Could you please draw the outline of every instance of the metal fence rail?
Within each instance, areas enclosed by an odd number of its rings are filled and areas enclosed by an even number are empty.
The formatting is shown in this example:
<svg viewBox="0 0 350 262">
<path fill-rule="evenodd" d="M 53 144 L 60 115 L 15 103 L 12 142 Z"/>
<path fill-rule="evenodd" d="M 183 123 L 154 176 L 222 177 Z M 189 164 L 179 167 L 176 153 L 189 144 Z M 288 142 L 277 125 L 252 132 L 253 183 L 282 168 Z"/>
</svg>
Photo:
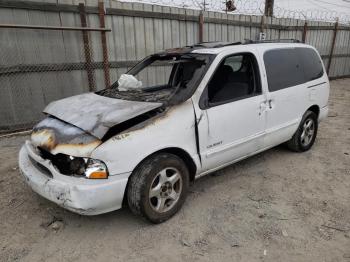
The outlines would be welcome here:
<svg viewBox="0 0 350 262">
<path fill-rule="evenodd" d="M 30 127 L 43 117 L 41 111 L 50 101 L 81 93 L 106 88 L 138 61 L 147 55 L 169 48 L 194 44 L 200 41 L 225 41 L 234 42 L 257 38 L 260 32 L 266 33 L 267 39 L 297 39 L 314 46 L 319 50 L 331 78 L 346 77 L 350 76 L 350 27 L 343 24 L 261 16 L 235 15 L 216 12 L 193 10 L 180 8 L 114 1 L 106 2 L 106 7 L 101 3 L 95 6 L 73 5 L 10 0 L 0 0 L 0 132 L 7 132 Z M 144 77 L 144 81 L 157 82 L 157 78 L 162 78 L 166 69 L 158 67 L 150 70 Z"/>
</svg>

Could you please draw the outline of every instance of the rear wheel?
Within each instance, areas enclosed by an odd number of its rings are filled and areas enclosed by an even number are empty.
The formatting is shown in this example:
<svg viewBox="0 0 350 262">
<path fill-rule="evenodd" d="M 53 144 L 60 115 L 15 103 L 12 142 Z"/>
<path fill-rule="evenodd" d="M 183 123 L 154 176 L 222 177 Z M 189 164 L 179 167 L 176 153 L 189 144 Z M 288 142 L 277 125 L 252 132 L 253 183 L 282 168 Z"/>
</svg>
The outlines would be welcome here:
<svg viewBox="0 0 350 262">
<path fill-rule="evenodd" d="M 291 139 L 287 142 L 287 146 L 292 150 L 298 152 L 303 152 L 309 150 L 312 146 L 313 145 L 317 135 L 318 125 L 317 116 L 314 112 L 310 111 L 307 111 L 304 115 L 300 124 L 297 130 Z"/>
<path fill-rule="evenodd" d="M 160 223 L 172 217 L 181 207 L 185 200 L 189 185 L 189 172 L 184 162 L 178 157 L 172 154 L 166 153 L 160 153 L 150 157 L 141 163 L 135 170 L 130 178 L 127 195 L 129 206 L 133 213 L 144 217 L 154 223 Z"/>
</svg>

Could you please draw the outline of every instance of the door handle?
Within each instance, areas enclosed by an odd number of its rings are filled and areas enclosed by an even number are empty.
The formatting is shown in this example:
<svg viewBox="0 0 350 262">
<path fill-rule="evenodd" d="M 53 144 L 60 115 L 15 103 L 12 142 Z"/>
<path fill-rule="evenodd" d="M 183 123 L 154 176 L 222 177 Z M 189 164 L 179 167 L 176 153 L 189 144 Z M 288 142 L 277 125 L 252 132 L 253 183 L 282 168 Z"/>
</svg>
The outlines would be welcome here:
<svg viewBox="0 0 350 262">
<path fill-rule="evenodd" d="M 273 99 L 269 99 L 267 102 L 268 105 L 270 110 L 273 109 L 274 106 Z"/>
<path fill-rule="evenodd" d="M 274 100 L 270 99 L 267 101 L 268 105 L 268 106 L 270 110 L 273 109 L 273 101 Z"/>
</svg>

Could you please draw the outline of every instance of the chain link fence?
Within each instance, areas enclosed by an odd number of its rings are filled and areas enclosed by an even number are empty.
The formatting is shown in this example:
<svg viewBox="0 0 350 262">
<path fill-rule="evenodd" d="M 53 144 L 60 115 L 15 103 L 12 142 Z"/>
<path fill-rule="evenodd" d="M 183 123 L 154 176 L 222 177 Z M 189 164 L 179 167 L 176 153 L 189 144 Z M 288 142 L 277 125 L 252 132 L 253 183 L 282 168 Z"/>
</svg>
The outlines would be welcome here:
<svg viewBox="0 0 350 262">
<path fill-rule="evenodd" d="M 305 20 L 269 18 L 264 21 L 261 16 L 251 15 L 228 15 L 222 11 L 225 1 L 216 1 L 212 7 L 221 12 L 201 12 L 197 10 L 133 3 L 126 3 L 112 0 L 106 9 L 102 6 L 62 5 L 32 2 L 24 7 L 21 1 L 0 1 L 0 133 L 11 132 L 29 128 L 43 117 L 42 111 L 51 101 L 86 92 L 100 90 L 109 86 L 138 61 L 148 55 L 169 48 L 190 45 L 202 41 L 224 41 L 233 42 L 255 39 L 262 30 L 266 33 L 267 39 L 294 38 L 305 41 L 318 49 L 332 77 L 350 76 L 350 26 L 337 26 L 333 23 L 311 22 L 305 23 Z M 138 77 L 146 84 L 162 82 L 169 72 L 165 66 L 154 66 Z M 257 10 L 264 10 L 258 1 L 242 1 L 235 1 L 239 12 L 252 14 Z M 165 5 L 168 0 L 149 0 Z M 275 10 L 275 17 L 279 14 Z"/>
<path fill-rule="evenodd" d="M 104 88 L 103 69 L 103 63 L 100 59 L 102 50 L 97 48 L 100 32 L 65 29 L 66 30 L 54 30 L 46 28 L 35 29 L 23 28 L 0 28 L 0 113 L 0 133 L 28 128 L 43 117 L 42 111 L 44 107 L 52 101 L 85 92 L 92 91 Z"/>
</svg>

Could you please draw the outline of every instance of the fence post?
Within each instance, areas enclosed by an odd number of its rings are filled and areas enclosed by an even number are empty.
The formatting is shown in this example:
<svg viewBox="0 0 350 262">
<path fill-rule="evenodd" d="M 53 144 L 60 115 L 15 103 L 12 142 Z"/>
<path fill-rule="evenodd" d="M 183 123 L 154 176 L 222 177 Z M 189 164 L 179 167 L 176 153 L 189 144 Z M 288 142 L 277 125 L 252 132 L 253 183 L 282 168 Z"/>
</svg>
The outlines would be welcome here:
<svg viewBox="0 0 350 262">
<path fill-rule="evenodd" d="M 305 21 L 303 29 L 302 40 L 303 43 L 306 43 L 306 39 L 307 29 L 307 25 L 308 27 L 307 21 Z"/>
<path fill-rule="evenodd" d="M 110 81 L 109 64 L 108 53 L 106 36 L 106 32 L 102 30 L 101 35 L 101 39 L 103 55 L 103 66 L 105 83 L 105 87 L 108 88 L 110 87 Z M 100 28 L 105 28 L 105 15 L 104 2 L 100 2 L 98 3 L 99 13 Z"/>
<path fill-rule="evenodd" d="M 337 20 L 336 19 L 334 30 L 332 42 L 331 49 L 329 57 L 329 59 L 327 67 L 327 73 L 328 75 L 330 70 L 333 54 L 336 41 L 337 34 L 338 30 L 338 17 Z"/>
<path fill-rule="evenodd" d="M 89 36 L 87 31 L 82 31 L 83 37 L 84 49 L 86 64 L 85 62 L 85 67 L 87 72 L 89 87 L 89 91 L 94 91 L 95 87 L 93 72 L 92 66 L 92 62 L 91 58 Z M 82 28 L 83 27 L 87 27 L 87 22 L 86 17 L 85 6 L 83 3 L 79 3 L 79 11 L 81 23 Z"/>
<path fill-rule="evenodd" d="M 265 34 L 266 20 L 266 16 L 264 15 L 262 15 L 261 19 L 260 28 L 260 32 L 258 37 L 259 39 L 257 40 L 265 40 L 266 36 Z"/>
<path fill-rule="evenodd" d="M 274 0 L 265 0 L 265 6 L 264 15 L 267 16 L 273 16 L 274 2 Z"/>
<path fill-rule="evenodd" d="M 201 11 L 199 15 L 199 42 L 203 42 L 203 38 L 204 24 L 204 18 L 203 11 Z"/>
</svg>

